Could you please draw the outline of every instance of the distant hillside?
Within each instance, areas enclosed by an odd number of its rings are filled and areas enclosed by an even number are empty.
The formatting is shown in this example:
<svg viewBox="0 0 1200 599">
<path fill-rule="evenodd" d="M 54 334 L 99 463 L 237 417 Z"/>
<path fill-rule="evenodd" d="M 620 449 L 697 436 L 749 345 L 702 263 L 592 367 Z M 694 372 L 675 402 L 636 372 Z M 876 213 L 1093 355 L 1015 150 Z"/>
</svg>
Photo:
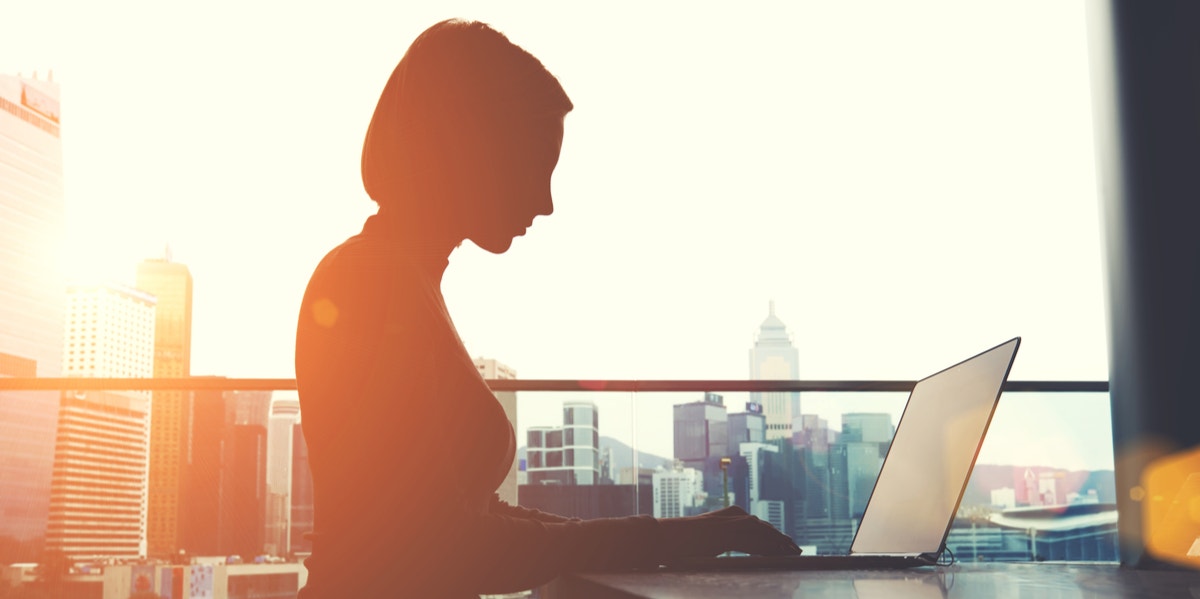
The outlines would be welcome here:
<svg viewBox="0 0 1200 599">
<path fill-rule="evenodd" d="M 616 439 L 605 436 L 600 436 L 600 449 L 603 454 L 611 446 L 615 463 L 614 468 L 618 471 L 623 468 L 631 467 L 633 459 L 633 449 L 628 445 Z M 668 467 L 673 463 L 673 459 L 644 452 L 638 452 L 638 463 L 643 468 L 653 469 L 660 466 Z M 524 460 L 526 456 L 526 446 L 520 446 L 517 451 L 517 460 Z"/>
<path fill-rule="evenodd" d="M 1112 470 L 1089 471 L 1066 471 L 1062 469 L 1038 466 L 982 465 L 976 464 L 962 501 L 963 506 L 991 504 L 991 491 L 1007 487 L 1017 490 L 1018 501 L 1024 486 L 1024 474 L 1027 469 L 1033 472 L 1035 476 L 1045 472 L 1053 472 L 1062 477 L 1060 487 L 1064 496 L 1059 500 L 1064 501 L 1067 493 L 1087 494 L 1088 489 L 1095 489 L 1100 503 L 1116 503 L 1115 474 Z"/>
</svg>

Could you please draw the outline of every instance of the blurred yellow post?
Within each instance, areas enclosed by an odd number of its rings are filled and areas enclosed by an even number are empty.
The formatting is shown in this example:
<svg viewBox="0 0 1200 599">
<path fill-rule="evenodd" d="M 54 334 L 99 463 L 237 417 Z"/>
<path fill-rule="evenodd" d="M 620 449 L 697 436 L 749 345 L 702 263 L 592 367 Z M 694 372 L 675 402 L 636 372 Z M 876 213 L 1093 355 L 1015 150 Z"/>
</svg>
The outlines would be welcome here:
<svg viewBox="0 0 1200 599">
<path fill-rule="evenodd" d="M 1151 461 L 1144 471 L 1142 485 L 1134 490 L 1142 504 L 1143 519 L 1147 546 L 1153 556 L 1162 561 L 1194 568 L 1200 567 L 1200 448 L 1167 455 Z"/>
</svg>

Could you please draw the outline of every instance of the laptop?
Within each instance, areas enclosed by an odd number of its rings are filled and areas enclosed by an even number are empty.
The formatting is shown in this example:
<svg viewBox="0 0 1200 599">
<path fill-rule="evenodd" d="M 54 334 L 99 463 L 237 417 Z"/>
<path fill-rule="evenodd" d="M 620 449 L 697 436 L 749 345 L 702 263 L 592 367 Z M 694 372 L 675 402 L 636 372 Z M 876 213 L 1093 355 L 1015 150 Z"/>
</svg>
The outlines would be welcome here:
<svg viewBox="0 0 1200 599">
<path fill-rule="evenodd" d="M 739 556 L 683 559 L 664 565 L 667 569 L 690 570 L 771 569 L 895 569 L 936 565 L 945 548 L 945 542 L 1020 343 L 1019 336 L 918 381 L 910 394 L 890 446 L 847 555 Z"/>
</svg>

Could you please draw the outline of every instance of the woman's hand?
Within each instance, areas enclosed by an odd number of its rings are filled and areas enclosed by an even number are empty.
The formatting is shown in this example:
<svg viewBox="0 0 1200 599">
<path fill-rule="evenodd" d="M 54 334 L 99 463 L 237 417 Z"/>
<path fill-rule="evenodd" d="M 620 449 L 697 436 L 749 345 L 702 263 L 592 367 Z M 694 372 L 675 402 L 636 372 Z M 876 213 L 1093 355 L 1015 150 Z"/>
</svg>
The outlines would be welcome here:
<svg viewBox="0 0 1200 599">
<path fill-rule="evenodd" d="M 732 506 L 697 516 L 661 519 L 659 524 L 663 539 L 663 560 L 688 557 L 710 557 L 729 551 L 758 555 L 798 555 L 802 550 L 788 537 L 763 520 L 749 514 L 740 507 Z"/>
</svg>

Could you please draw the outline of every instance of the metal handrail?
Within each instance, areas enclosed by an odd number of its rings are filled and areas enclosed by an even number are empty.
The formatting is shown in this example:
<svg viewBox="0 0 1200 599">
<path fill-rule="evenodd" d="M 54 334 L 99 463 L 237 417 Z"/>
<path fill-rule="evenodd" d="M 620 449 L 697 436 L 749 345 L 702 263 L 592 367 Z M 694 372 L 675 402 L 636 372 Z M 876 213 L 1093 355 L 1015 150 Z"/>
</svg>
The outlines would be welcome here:
<svg viewBox="0 0 1200 599">
<path fill-rule="evenodd" d="M 893 380 L 643 380 L 628 379 L 606 380 L 568 379 L 487 379 L 487 383 L 493 391 L 626 392 L 909 392 L 917 381 Z M 171 378 L 96 378 L 74 377 L 38 378 L 0 378 L 0 391 L 70 391 L 133 390 L 259 391 L 296 390 L 296 380 L 291 378 L 231 378 L 210 376 Z M 1008 381 L 1003 389 L 1010 392 L 1079 392 L 1102 393 L 1109 391 L 1109 381 L 1071 381 L 1033 380 L 1029 381 Z"/>
</svg>

